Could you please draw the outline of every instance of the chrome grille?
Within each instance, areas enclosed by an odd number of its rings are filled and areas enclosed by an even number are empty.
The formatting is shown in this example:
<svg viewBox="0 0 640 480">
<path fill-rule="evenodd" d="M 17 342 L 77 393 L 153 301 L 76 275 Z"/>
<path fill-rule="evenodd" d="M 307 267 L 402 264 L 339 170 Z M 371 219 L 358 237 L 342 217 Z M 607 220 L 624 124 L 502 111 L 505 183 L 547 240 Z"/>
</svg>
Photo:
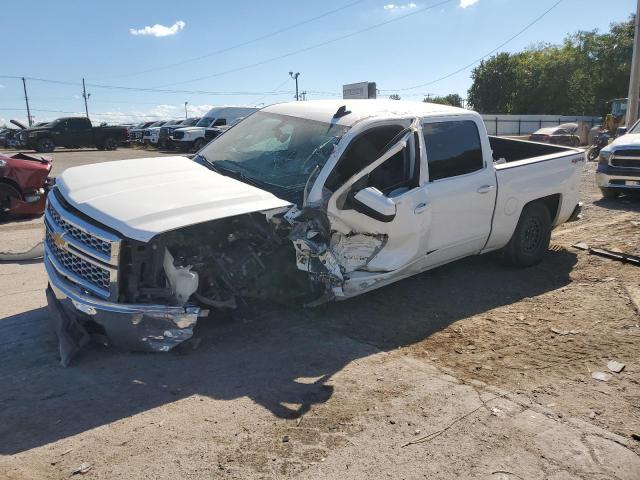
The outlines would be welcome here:
<svg viewBox="0 0 640 480">
<path fill-rule="evenodd" d="M 58 247 L 54 242 L 50 229 L 46 228 L 46 243 L 51 252 L 62 266 L 71 272 L 79 276 L 99 288 L 108 292 L 110 288 L 110 274 L 108 270 L 93 264 L 68 251 Z"/>
<path fill-rule="evenodd" d="M 111 258 L 111 242 L 104 240 L 102 240 L 81 229 L 61 218 L 60 214 L 55 209 L 49 201 L 47 209 L 53 220 L 57 225 L 74 238 L 83 244 L 99 253 L 101 253 Z"/>
<path fill-rule="evenodd" d="M 630 168 L 640 168 L 640 157 L 620 156 L 617 151 L 612 159 L 611 158 L 610 164 L 615 167 Z"/>
<path fill-rule="evenodd" d="M 90 223 L 63 206 L 57 196 L 59 192 L 55 189 L 49 194 L 45 216 L 45 261 L 66 281 L 83 290 L 106 299 L 117 300 L 118 260 L 121 240 L 118 236 L 97 225 Z"/>
</svg>

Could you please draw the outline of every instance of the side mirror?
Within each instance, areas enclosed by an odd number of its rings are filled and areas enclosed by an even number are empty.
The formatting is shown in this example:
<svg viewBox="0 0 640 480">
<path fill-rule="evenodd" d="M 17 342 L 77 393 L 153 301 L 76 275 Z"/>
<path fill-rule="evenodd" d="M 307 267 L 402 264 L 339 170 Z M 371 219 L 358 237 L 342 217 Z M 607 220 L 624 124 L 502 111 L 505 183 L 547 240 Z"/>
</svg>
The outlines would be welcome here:
<svg viewBox="0 0 640 480">
<path fill-rule="evenodd" d="M 355 210 L 382 222 L 390 222 L 396 217 L 396 206 L 392 199 L 388 198 L 384 194 L 374 187 L 368 187 L 357 192 L 353 197 L 353 202 Z"/>
</svg>

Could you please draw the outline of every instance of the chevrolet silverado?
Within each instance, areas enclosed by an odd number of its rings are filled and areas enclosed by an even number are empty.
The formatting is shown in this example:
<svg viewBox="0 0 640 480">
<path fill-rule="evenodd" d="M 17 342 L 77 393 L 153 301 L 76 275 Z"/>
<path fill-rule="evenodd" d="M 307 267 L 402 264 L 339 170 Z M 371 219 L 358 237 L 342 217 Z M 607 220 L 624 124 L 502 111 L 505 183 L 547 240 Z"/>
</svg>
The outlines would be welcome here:
<svg viewBox="0 0 640 480">
<path fill-rule="evenodd" d="M 376 100 L 296 102 L 267 106 L 217 137 L 192 159 L 179 156 L 129 160 L 70 168 L 58 177 L 46 210 L 45 265 L 49 276 L 48 305 L 59 338 L 62 363 L 66 364 L 94 334 L 114 345 L 133 350 L 167 351 L 191 336 L 199 317 L 215 317 L 216 312 L 262 301 L 315 305 L 334 300 L 343 300 L 466 256 L 501 250 L 514 265 L 528 267 L 540 262 L 548 248 L 552 228 L 579 217 L 579 180 L 585 154 L 572 148 L 488 136 L 481 116 L 473 111 L 435 104 Z"/>
</svg>

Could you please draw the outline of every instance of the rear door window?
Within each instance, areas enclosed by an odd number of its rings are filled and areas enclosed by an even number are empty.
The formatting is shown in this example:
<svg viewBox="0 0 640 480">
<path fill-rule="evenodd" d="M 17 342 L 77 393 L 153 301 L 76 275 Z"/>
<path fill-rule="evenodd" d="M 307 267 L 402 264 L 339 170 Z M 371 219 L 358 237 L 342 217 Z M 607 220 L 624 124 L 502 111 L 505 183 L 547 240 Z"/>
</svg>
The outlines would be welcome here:
<svg viewBox="0 0 640 480">
<path fill-rule="evenodd" d="M 429 173 L 429 181 L 433 181 L 463 175 L 483 169 L 484 165 L 479 133 L 475 122 L 468 120 L 427 123 L 423 125 L 423 132 L 427 154 Z"/>
</svg>

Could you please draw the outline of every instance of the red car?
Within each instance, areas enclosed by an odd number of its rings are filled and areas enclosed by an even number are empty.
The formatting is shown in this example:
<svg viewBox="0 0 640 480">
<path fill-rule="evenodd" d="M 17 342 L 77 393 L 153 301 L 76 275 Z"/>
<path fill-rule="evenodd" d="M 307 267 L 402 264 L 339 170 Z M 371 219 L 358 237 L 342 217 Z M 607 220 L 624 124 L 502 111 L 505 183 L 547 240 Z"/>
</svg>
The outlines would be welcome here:
<svg viewBox="0 0 640 480">
<path fill-rule="evenodd" d="M 53 180 L 49 177 L 53 161 L 51 157 L 46 156 L 17 153 L 10 155 L 0 154 L 0 220 L 9 216 L 42 215 L 44 211 L 47 193 L 51 186 Z"/>
</svg>

